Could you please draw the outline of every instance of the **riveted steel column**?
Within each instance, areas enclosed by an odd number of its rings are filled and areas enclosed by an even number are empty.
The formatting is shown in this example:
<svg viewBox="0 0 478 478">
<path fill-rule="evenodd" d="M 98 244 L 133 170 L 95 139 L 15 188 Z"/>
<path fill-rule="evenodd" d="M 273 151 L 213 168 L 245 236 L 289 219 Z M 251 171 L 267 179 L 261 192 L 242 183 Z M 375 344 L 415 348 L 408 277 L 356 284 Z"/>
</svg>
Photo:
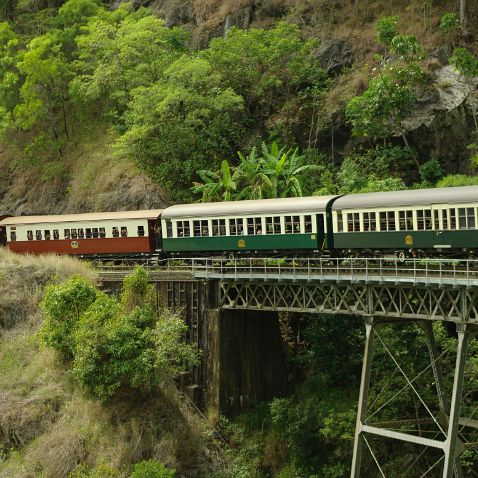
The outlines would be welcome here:
<svg viewBox="0 0 478 478">
<path fill-rule="evenodd" d="M 421 323 L 422 326 L 426 333 L 430 359 L 435 380 L 441 415 L 441 423 L 443 427 L 449 428 L 450 420 L 449 422 L 450 406 L 445 391 L 442 373 L 439 361 L 439 356 L 434 334 L 432 322 L 426 321 Z M 459 460 L 455 459 L 453 467 L 455 478 L 463 478 L 463 471 Z"/>
<path fill-rule="evenodd" d="M 377 325 L 374 322 L 372 317 L 365 319 L 366 335 L 366 339 L 364 351 L 358 406 L 354 441 L 352 466 L 351 471 L 351 478 L 359 478 L 360 474 L 361 462 L 364 442 L 362 436 L 362 427 L 365 421 L 367 412 L 368 398 L 373 351 L 374 337 L 375 336 L 374 329 Z"/>
<path fill-rule="evenodd" d="M 454 466 L 456 460 L 463 450 L 461 442 L 458 438 L 458 428 L 462 396 L 464 377 L 464 371 L 469 340 L 470 333 L 465 324 L 457 324 L 458 342 L 452 397 L 447 437 L 444 448 L 445 457 L 444 458 L 443 478 L 452 478 L 454 471 L 457 467 Z"/>
</svg>

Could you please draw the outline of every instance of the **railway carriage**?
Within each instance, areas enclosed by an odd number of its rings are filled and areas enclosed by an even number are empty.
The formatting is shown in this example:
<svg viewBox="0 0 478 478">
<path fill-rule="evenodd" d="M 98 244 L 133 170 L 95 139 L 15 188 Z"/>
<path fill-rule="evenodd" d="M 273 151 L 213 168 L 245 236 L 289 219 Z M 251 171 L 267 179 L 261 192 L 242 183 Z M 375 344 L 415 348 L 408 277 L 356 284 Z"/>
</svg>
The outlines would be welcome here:
<svg viewBox="0 0 478 478">
<path fill-rule="evenodd" d="M 0 222 L 5 231 L 7 247 L 13 252 L 38 254 L 44 253 L 69 254 L 87 256 L 104 256 L 148 254 L 153 252 L 161 246 L 158 240 L 160 224 L 159 220 L 162 210 L 154 210 L 92 213 L 63 215 L 7 217 Z"/>
<path fill-rule="evenodd" d="M 335 249 L 342 251 L 379 252 L 396 252 L 402 259 L 407 255 L 427 254 L 432 255 L 467 255 L 478 251 L 477 211 L 478 205 L 478 186 L 399 191 L 348 195 L 336 199 L 332 206 L 332 211 Z"/>
<path fill-rule="evenodd" d="M 332 248 L 332 229 L 330 203 L 336 196 L 310 197 L 256 200 L 216 203 L 177 205 L 165 209 L 162 215 L 163 247 L 164 252 L 179 255 L 211 252 L 240 253 L 293 251 L 297 253 L 315 251 Z"/>
</svg>

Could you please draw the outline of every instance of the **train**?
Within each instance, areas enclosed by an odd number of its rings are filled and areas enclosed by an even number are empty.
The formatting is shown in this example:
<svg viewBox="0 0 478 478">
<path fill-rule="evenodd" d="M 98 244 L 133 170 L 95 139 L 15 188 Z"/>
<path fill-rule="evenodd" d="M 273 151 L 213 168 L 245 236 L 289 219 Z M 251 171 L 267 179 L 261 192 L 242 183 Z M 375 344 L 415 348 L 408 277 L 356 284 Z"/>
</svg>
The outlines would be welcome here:
<svg viewBox="0 0 478 478">
<path fill-rule="evenodd" d="M 403 260 L 409 257 L 475 257 L 478 253 L 478 186 L 465 186 L 354 194 L 185 204 L 150 210 L 38 216 L 0 216 L 0 243 L 17 253 L 43 254 L 48 253 L 76 255 L 87 258 L 156 257 L 177 257 L 263 255 L 267 256 L 294 255 L 347 257 L 351 256 L 382 257 L 390 255 Z"/>
</svg>

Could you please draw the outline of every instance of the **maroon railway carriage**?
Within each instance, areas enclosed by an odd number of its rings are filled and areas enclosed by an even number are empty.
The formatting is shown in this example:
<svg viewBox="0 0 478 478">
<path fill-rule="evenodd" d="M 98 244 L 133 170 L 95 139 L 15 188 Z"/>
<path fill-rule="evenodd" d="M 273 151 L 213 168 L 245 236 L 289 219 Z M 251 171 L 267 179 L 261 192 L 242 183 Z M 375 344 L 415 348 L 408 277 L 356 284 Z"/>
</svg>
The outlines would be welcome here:
<svg viewBox="0 0 478 478">
<path fill-rule="evenodd" d="M 18 253 L 31 253 L 36 254 L 47 253 L 101 256 L 150 253 L 160 249 L 160 217 L 162 210 L 157 210 L 109 212 L 62 215 L 5 217 L 0 222 L 0 226 L 3 230 L 6 244 L 11 251 Z"/>
</svg>

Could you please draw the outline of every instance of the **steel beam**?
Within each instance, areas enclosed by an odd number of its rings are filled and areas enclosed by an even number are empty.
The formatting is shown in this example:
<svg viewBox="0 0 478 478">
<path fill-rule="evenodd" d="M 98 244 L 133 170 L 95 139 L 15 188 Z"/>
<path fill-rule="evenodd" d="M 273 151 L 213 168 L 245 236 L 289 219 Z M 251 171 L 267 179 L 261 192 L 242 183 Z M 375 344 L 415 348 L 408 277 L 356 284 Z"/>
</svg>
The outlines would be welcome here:
<svg viewBox="0 0 478 478">
<path fill-rule="evenodd" d="M 354 441 L 352 466 L 351 471 L 351 478 L 360 478 L 360 472 L 364 441 L 362 436 L 363 426 L 366 418 L 368 403 L 368 398 L 370 382 L 371 368 L 373 356 L 373 347 L 375 335 L 374 328 L 378 326 L 373 322 L 373 318 L 368 318 L 365 323 L 366 331 L 366 340 L 365 344 L 360 387 L 357 415 Z"/>
</svg>

